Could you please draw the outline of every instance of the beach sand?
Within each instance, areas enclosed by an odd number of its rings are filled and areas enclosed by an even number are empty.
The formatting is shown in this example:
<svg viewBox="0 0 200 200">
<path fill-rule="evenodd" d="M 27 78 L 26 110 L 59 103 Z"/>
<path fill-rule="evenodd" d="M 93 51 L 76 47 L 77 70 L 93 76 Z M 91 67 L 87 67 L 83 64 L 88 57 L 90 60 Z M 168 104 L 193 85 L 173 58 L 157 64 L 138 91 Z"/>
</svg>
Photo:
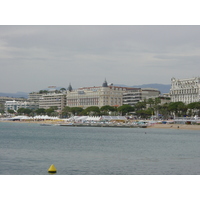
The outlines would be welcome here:
<svg viewBox="0 0 200 200">
<path fill-rule="evenodd" d="M 154 124 L 150 126 L 147 127 L 150 128 L 154 128 L 169 129 L 177 129 L 192 130 L 200 130 L 200 125 L 194 125 L 178 124 Z"/>
</svg>

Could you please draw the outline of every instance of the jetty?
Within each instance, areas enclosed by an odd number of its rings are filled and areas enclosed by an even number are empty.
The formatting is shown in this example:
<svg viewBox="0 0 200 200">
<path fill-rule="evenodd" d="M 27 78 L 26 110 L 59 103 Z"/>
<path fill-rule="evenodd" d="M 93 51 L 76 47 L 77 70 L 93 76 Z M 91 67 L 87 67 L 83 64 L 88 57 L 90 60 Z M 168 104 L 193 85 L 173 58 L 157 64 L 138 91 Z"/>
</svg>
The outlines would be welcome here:
<svg viewBox="0 0 200 200">
<path fill-rule="evenodd" d="M 95 124 L 91 123 L 75 123 L 71 124 L 60 124 L 60 126 L 64 126 L 77 127 L 103 127 L 118 128 L 147 128 L 147 125 L 143 124 L 115 124 L 113 123 L 109 124 L 93 123 Z"/>
</svg>

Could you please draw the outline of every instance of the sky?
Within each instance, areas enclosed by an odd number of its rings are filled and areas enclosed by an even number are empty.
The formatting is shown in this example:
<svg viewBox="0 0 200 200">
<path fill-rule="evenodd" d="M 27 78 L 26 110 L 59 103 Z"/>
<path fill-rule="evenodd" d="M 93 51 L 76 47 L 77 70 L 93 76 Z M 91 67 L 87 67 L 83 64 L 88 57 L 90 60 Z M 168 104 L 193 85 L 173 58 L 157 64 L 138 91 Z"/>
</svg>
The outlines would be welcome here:
<svg viewBox="0 0 200 200">
<path fill-rule="evenodd" d="M 12 1 L 12 7 L 9 6 L 11 2 L 7 1 L 3 6 L 0 15 L 0 92 L 14 93 L 19 91 L 26 92 L 38 91 L 53 86 L 68 88 L 70 82 L 73 88 L 92 86 L 101 86 L 105 79 L 108 83 L 119 84 L 130 86 L 155 83 L 164 84 L 171 84 L 171 77 L 180 78 L 190 78 L 198 76 L 200 45 L 200 25 L 184 25 L 187 24 L 198 24 L 198 6 L 195 6 L 194 0 L 189 4 L 185 1 L 181 1 L 181 10 L 180 3 L 169 0 L 166 5 L 157 0 L 148 1 L 142 0 L 140 2 L 124 0 L 122 5 L 120 1 L 106 1 L 102 0 L 101 4 L 97 4 L 90 0 L 80 1 L 74 0 L 73 3 L 59 0 L 46 3 L 36 0 L 31 4 L 23 0 L 18 1 Z"/>
<path fill-rule="evenodd" d="M 20 91 L 27 92 L 38 91 L 49 86 L 54 86 L 67 88 L 70 82 L 73 88 L 89 86 L 101 86 L 105 79 L 108 83 L 121 84 L 131 86 L 135 85 L 155 83 L 166 84 L 171 84 L 171 77 L 180 78 L 190 78 L 199 76 L 200 50 L 200 26 L 194 26 L 146 25 L 110 25 L 106 26 L 102 25 L 44 25 L 40 26 L 28 25 L 7 25 L 9 26 L 0 25 L 0 72 L 1 76 L 0 83 L 0 92 L 15 92 Z"/>
</svg>

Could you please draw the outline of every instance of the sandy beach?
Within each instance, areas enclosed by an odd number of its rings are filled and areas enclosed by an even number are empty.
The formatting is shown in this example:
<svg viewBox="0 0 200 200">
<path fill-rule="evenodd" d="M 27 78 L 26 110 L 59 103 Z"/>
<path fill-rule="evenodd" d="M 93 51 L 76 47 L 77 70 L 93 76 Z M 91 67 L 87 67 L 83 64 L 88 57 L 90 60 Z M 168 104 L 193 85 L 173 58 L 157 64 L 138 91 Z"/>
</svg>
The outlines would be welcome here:
<svg viewBox="0 0 200 200">
<path fill-rule="evenodd" d="M 200 130 L 200 125 L 194 125 L 178 124 L 154 124 L 150 126 L 147 127 L 150 128 L 154 128 L 169 129 L 177 129 L 192 130 Z"/>
</svg>

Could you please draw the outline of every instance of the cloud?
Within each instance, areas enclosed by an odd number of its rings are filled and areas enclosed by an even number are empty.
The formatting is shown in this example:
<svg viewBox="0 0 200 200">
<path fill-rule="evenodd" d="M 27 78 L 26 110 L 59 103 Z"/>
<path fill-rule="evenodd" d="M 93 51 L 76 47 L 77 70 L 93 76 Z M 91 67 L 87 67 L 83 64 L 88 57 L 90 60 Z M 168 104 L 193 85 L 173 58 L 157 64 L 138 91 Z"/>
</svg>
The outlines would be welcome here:
<svg viewBox="0 0 200 200">
<path fill-rule="evenodd" d="M 137 85 L 145 83 L 158 83 L 169 84 L 172 76 L 179 78 L 195 74 L 199 66 L 200 38 L 200 26 L 0 26 L 0 73 L 5 75 L 1 79 L 0 92 L 27 91 L 32 91 L 41 89 L 53 84 L 54 85 L 67 87 L 70 81 L 74 87 L 101 85 L 105 78 L 110 82 L 131 85 Z M 10 84 L 6 84 L 8 80 L 12 80 Z"/>
</svg>

